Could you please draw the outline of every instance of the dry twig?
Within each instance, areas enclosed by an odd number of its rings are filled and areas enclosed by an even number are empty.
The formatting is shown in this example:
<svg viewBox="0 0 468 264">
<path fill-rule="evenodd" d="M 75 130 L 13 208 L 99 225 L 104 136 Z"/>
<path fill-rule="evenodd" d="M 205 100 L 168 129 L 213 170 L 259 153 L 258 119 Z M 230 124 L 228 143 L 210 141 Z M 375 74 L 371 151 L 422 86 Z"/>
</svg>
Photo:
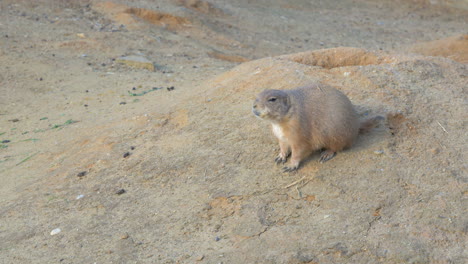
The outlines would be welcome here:
<svg viewBox="0 0 468 264">
<path fill-rule="evenodd" d="M 438 125 L 442 128 L 444 132 L 448 134 L 447 130 L 441 125 L 439 121 L 437 121 Z"/>
</svg>

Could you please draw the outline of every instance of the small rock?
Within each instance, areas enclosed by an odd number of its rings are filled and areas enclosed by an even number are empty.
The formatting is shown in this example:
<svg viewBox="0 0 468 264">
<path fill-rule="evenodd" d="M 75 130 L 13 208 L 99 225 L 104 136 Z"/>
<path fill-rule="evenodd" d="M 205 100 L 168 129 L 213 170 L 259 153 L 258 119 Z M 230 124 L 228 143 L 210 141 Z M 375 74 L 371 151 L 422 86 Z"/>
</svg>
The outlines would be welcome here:
<svg viewBox="0 0 468 264">
<path fill-rule="evenodd" d="M 215 241 L 220 241 L 222 239 L 220 237 L 216 236 Z"/>
<path fill-rule="evenodd" d="M 1 143 L 8 143 L 12 141 L 9 140 L 5 140 L 1 141 Z"/>
<path fill-rule="evenodd" d="M 85 34 L 83 33 L 77 33 L 77 35 L 76 33 L 77 37 L 81 38 L 85 38 Z"/>
<path fill-rule="evenodd" d="M 379 155 L 385 154 L 384 153 L 384 151 L 382 150 L 378 150 L 374 151 L 374 154 Z"/>
<path fill-rule="evenodd" d="M 127 103 L 125 102 L 120 102 L 120 105 L 125 105 Z"/>
<path fill-rule="evenodd" d="M 55 235 L 61 232 L 61 229 L 59 228 L 55 228 L 57 229 L 53 229 L 50 233 L 51 236 Z"/>
<path fill-rule="evenodd" d="M 126 233 L 124 234 L 119 238 L 124 239 L 128 239 L 129 237 L 130 236 Z"/>
<path fill-rule="evenodd" d="M 7 121 L 13 122 L 17 122 L 20 120 L 16 118 L 14 119 L 9 120 Z"/>
<path fill-rule="evenodd" d="M 87 173 L 87 171 L 81 171 L 83 172 L 79 172 L 77 175 L 77 177 L 81 177 L 80 178 L 85 176 Z"/>
<path fill-rule="evenodd" d="M 78 200 L 84 197 L 84 196 L 85 195 L 81 194 L 77 196 L 76 199 L 77 200 Z"/>
<path fill-rule="evenodd" d="M 202 255 L 198 257 L 197 256 L 196 261 L 202 261 L 204 259 L 204 255 Z"/>
<path fill-rule="evenodd" d="M 126 152 L 123 154 L 123 158 L 126 158 L 130 156 L 132 154 L 130 152 Z"/>
<path fill-rule="evenodd" d="M 135 150 L 135 147 L 133 146 L 130 147 L 131 150 Z"/>
<path fill-rule="evenodd" d="M 438 148 L 434 148 L 429 151 L 433 154 L 439 154 L 440 150 Z"/>
<path fill-rule="evenodd" d="M 124 64 L 131 67 L 135 68 L 146 69 L 151 71 L 155 71 L 155 67 L 153 63 L 149 60 L 143 57 L 139 56 L 125 56 L 123 57 L 117 58 L 116 61 L 118 63 Z"/>
<path fill-rule="evenodd" d="M 115 194 L 120 195 L 126 193 L 126 190 L 125 189 L 121 189 L 115 192 L 117 193 Z"/>
</svg>

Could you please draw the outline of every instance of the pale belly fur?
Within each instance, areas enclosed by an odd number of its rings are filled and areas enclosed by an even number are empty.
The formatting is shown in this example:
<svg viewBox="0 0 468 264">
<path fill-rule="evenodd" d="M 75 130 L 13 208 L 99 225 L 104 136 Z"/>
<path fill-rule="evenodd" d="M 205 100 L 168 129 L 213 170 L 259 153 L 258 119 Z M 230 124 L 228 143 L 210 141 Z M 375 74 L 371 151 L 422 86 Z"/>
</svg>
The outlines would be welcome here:
<svg viewBox="0 0 468 264">
<path fill-rule="evenodd" d="M 272 129 L 274 134 L 278 139 L 282 141 L 286 141 L 286 139 L 284 133 L 282 129 L 279 125 L 275 124 L 272 124 Z"/>
</svg>

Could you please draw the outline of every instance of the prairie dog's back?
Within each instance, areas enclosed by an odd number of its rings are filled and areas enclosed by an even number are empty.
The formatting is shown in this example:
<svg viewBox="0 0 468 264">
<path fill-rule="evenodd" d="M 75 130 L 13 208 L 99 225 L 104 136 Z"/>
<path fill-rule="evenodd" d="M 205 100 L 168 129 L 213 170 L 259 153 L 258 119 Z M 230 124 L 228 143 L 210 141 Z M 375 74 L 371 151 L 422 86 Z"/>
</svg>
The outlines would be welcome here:
<svg viewBox="0 0 468 264">
<path fill-rule="evenodd" d="M 359 130 L 359 122 L 358 117 L 349 99 L 340 91 L 330 86 L 322 84 L 315 84 L 308 86 L 300 87 L 293 90 L 286 90 L 291 99 L 291 104 L 294 108 L 295 114 L 300 121 L 301 129 L 307 139 L 308 139 L 315 149 L 324 148 L 331 148 L 337 151 L 350 146 L 354 141 L 358 134 Z"/>
</svg>

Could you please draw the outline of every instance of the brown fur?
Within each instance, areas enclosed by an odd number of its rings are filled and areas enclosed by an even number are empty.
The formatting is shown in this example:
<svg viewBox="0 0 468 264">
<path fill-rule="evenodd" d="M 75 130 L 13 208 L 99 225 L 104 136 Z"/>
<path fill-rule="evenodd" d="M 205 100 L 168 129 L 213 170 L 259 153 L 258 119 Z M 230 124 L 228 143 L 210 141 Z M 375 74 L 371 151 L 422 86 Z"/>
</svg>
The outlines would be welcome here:
<svg viewBox="0 0 468 264">
<path fill-rule="evenodd" d="M 290 90 L 265 90 L 258 95 L 253 106 L 253 113 L 260 118 L 270 121 L 274 132 L 279 141 L 280 153 L 276 159 L 276 163 L 285 163 L 291 154 L 290 166 L 284 168 L 284 171 L 293 171 L 298 169 L 300 162 L 313 152 L 322 149 L 326 149 L 322 152 L 320 161 L 324 162 L 334 157 L 337 152 L 349 147 L 353 144 L 359 133 L 373 128 L 378 120 L 374 117 L 361 124 L 351 103 L 345 95 L 333 87 L 322 84 L 314 84 Z"/>
</svg>

